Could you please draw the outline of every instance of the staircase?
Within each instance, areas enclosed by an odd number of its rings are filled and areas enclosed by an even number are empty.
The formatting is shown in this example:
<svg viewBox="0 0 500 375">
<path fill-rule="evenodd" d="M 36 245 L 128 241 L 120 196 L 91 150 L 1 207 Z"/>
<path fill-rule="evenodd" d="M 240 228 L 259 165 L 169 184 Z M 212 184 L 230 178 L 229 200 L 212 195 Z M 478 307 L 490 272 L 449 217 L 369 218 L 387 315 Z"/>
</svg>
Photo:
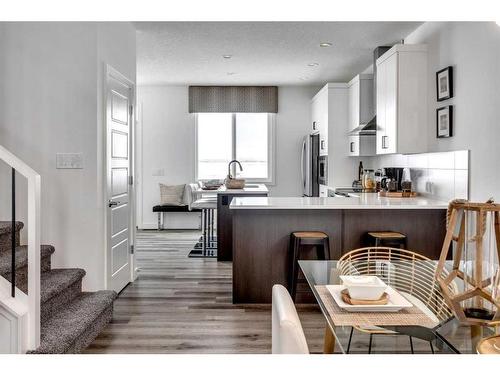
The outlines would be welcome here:
<svg viewBox="0 0 500 375">
<path fill-rule="evenodd" d="M 37 349 L 28 353 L 44 354 L 79 353 L 90 344 L 111 320 L 113 311 L 113 303 L 117 295 L 114 291 L 82 292 L 82 280 L 85 275 L 85 270 L 75 268 L 51 269 L 51 257 L 55 250 L 53 246 L 43 244 L 40 249 L 41 255 L 40 265 L 41 269 L 40 286 L 40 322 L 41 326 L 40 345 Z M 28 260 L 27 247 L 19 245 L 20 230 L 25 226 L 20 222 L 16 222 L 14 235 L 16 236 L 16 286 L 27 294 L 28 276 Z M 10 281 L 11 275 L 11 239 L 13 234 L 10 222 L 0 222 L 0 275 Z"/>
</svg>

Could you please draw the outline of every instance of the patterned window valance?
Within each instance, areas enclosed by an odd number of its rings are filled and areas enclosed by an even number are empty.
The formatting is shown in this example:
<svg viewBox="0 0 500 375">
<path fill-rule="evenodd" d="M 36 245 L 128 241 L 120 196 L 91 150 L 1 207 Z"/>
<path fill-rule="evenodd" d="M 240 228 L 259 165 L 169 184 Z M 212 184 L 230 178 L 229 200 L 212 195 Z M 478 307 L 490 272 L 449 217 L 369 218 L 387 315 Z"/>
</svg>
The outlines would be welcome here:
<svg viewBox="0 0 500 375">
<path fill-rule="evenodd" d="M 213 112 L 224 113 L 278 113 L 278 88 L 275 86 L 189 86 L 189 113 L 196 113 Z"/>
</svg>

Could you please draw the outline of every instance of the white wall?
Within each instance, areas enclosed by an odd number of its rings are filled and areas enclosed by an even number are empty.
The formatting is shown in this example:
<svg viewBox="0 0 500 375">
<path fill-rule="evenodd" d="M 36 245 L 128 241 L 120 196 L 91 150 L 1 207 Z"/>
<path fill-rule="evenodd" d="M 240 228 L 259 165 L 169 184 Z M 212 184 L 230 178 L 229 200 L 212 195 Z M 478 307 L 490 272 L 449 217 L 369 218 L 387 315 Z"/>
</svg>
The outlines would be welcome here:
<svg viewBox="0 0 500 375">
<path fill-rule="evenodd" d="M 302 139 L 305 135 L 311 133 L 311 98 L 322 88 L 320 87 L 283 86 L 279 88 L 279 104 L 278 113 L 276 117 L 276 177 L 275 186 L 270 186 L 270 195 L 275 196 L 302 196 L 300 168 L 300 158 Z"/>
<path fill-rule="evenodd" d="M 172 184 L 184 184 L 194 181 L 195 175 L 194 169 L 195 165 L 195 115 L 188 113 L 188 86 L 139 86 L 137 92 L 137 98 L 140 109 L 137 127 L 139 144 L 137 158 L 139 184 L 138 195 L 139 205 L 137 215 L 137 223 L 140 228 L 156 228 L 157 216 L 152 211 L 153 206 L 159 204 L 159 183 Z"/>
<path fill-rule="evenodd" d="M 492 196 L 500 200 L 500 175 L 498 171 L 498 160 L 500 160 L 500 118 L 499 114 L 500 92 L 500 27 L 493 22 L 429 22 L 422 25 L 404 40 L 409 44 L 424 43 L 428 45 L 428 143 L 430 152 L 469 149 L 470 153 L 470 200 L 484 201 Z M 443 102 L 436 102 L 435 72 L 450 65 L 454 68 L 454 98 Z M 436 108 L 450 104 L 454 106 L 454 137 L 447 139 L 436 139 Z"/>
<path fill-rule="evenodd" d="M 195 115 L 188 113 L 188 86 L 140 86 L 138 90 L 138 101 L 140 108 L 138 128 L 138 140 L 143 147 L 138 156 L 138 165 L 143 170 L 138 174 L 139 182 L 139 200 L 137 221 L 140 228 L 156 228 L 157 217 L 150 211 L 159 200 L 158 182 L 181 184 L 193 181 L 195 177 Z M 300 144 L 302 137 L 310 131 L 310 100 L 320 87 L 299 87 L 285 86 L 279 88 L 279 111 L 276 117 L 276 177 L 275 186 L 269 186 L 272 196 L 297 196 L 301 194 L 300 178 Z"/>
<path fill-rule="evenodd" d="M 101 78 L 103 61 L 111 61 L 114 66 L 135 81 L 135 31 L 130 24 L 120 23 L 105 24 L 95 23 L 0 23 L 0 122 L 0 143 L 27 163 L 42 175 L 42 204 L 41 241 L 56 246 L 53 262 L 54 267 L 80 267 L 87 271 L 83 287 L 88 290 L 104 288 L 104 254 L 103 223 L 104 207 L 102 193 L 103 159 L 103 109 L 101 92 L 103 87 Z M 57 152 L 83 152 L 84 170 L 59 170 L 54 167 Z M 0 197 L 1 201 L 0 218 L 9 218 L 5 198 L 9 189 L 2 183 Z M 19 219 L 25 220 L 25 207 L 22 203 L 22 185 L 18 197 Z M 2 174 L 1 182 L 6 182 L 6 175 Z"/>
</svg>

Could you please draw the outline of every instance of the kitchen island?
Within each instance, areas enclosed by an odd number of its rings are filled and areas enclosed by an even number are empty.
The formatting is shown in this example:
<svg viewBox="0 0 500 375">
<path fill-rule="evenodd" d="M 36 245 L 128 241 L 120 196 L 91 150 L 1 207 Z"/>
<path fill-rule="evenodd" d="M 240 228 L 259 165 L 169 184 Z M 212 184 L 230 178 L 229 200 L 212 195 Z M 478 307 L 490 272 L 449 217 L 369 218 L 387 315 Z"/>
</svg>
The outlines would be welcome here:
<svg viewBox="0 0 500 375">
<path fill-rule="evenodd" d="M 348 251 L 361 247 L 363 237 L 367 231 L 395 231 L 403 233 L 407 236 L 408 249 L 412 250 L 434 259 L 439 257 L 446 230 L 446 214 L 447 202 L 422 197 L 408 198 L 382 198 L 374 194 L 360 194 L 359 197 L 341 198 L 258 197 L 238 197 L 233 199 L 230 205 L 233 224 L 233 303 L 270 303 L 272 285 L 279 284 L 288 285 L 290 264 L 289 251 L 290 234 L 294 231 L 323 231 L 330 236 L 330 259 L 338 259 Z"/>
<path fill-rule="evenodd" d="M 233 234 L 232 219 L 232 212 L 230 209 L 230 205 L 233 199 L 237 197 L 258 197 L 265 198 L 268 194 L 268 188 L 263 184 L 248 184 L 242 189 L 227 189 L 224 185 L 215 191 L 217 195 L 217 261 L 231 261 L 232 259 Z"/>
</svg>

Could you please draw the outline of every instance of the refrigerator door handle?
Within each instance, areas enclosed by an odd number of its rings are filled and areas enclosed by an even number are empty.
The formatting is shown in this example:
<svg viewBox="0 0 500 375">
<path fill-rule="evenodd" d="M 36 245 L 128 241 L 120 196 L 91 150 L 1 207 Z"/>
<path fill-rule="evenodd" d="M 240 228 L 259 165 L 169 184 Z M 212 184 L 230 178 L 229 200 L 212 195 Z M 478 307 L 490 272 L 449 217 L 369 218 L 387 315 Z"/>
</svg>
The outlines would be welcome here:
<svg viewBox="0 0 500 375">
<path fill-rule="evenodd" d="M 301 160 L 301 173 L 303 189 L 303 193 L 305 193 L 306 184 L 306 180 L 304 170 L 304 165 L 306 146 L 306 140 L 304 140 L 302 145 Z"/>
</svg>

